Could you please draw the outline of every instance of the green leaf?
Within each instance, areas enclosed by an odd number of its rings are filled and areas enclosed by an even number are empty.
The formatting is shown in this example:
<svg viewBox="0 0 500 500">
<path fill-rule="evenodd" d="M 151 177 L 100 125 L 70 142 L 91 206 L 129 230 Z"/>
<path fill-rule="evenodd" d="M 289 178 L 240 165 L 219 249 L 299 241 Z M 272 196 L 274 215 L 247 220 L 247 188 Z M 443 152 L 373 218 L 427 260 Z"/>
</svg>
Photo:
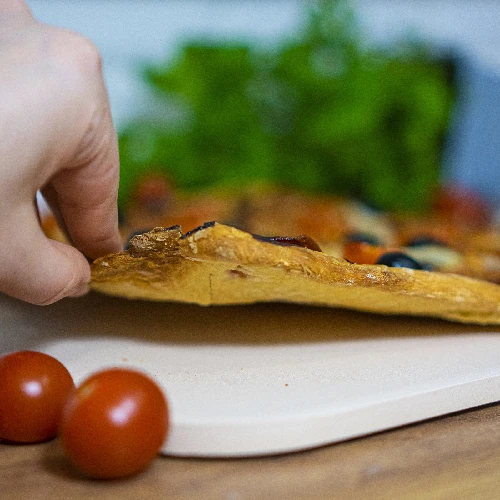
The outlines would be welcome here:
<svg viewBox="0 0 500 500">
<path fill-rule="evenodd" d="M 180 189 L 194 189 L 219 184 L 237 185 L 262 180 L 313 191 L 355 196 L 377 207 L 400 211 L 424 210 L 429 201 L 429 194 L 439 180 L 442 144 L 455 94 L 443 63 L 432 58 L 426 46 L 410 37 L 383 49 L 367 47 L 351 4 L 345 0 L 320 0 L 307 7 L 302 27 L 281 44 L 264 49 L 237 41 L 219 43 L 209 40 L 197 40 L 182 46 L 174 58 L 157 65 L 147 65 L 143 72 L 146 80 L 168 106 L 176 105 L 182 119 L 175 123 L 159 123 L 152 120 L 136 119 L 120 132 L 121 171 L 120 202 L 124 202 L 142 171 L 159 169 L 166 172 Z"/>
</svg>

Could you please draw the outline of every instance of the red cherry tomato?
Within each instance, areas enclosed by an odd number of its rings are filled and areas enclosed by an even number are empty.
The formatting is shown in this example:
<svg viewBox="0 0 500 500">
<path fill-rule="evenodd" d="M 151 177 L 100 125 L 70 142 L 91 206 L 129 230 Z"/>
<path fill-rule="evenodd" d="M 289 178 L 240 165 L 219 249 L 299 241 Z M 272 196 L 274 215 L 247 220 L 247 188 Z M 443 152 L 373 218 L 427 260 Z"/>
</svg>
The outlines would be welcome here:
<svg viewBox="0 0 500 500">
<path fill-rule="evenodd" d="M 33 443 L 51 439 L 57 435 L 59 425 L 64 405 L 68 396 L 74 388 L 73 380 L 69 372 L 58 360 L 44 353 L 31 351 L 21 351 L 1 356 L 0 361 L 0 438 L 14 442 Z"/>
<path fill-rule="evenodd" d="M 106 479 L 125 477 L 140 472 L 148 466 L 160 449 L 167 435 L 168 423 L 168 408 L 166 399 L 158 385 L 151 379 L 138 371 L 116 368 L 97 372 L 84 381 L 70 397 L 65 407 L 60 432 L 60 436 L 64 451 L 75 467 L 87 476 Z"/>
</svg>

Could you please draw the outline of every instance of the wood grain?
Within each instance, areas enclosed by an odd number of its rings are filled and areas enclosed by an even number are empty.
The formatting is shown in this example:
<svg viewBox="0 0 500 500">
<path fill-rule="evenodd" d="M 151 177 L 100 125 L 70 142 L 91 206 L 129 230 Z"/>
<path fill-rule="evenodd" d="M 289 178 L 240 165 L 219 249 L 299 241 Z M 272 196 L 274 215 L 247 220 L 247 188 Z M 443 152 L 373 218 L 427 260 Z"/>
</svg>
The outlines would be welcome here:
<svg viewBox="0 0 500 500">
<path fill-rule="evenodd" d="M 62 455 L 57 440 L 39 445 L 0 445 L 0 499 L 4 500 L 133 499 L 192 499 L 257 500 L 269 498 L 278 500 L 325 499 L 413 500 L 450 499 L 498 499 L 500 488 L 500 403 L 446 417 L 335 445 L 288 455 L 238 460 L 158 458 L 150 469 L 136 477 L 121 481 L 92 481 L 79 477 L 69 466 Z"/>
</svg>

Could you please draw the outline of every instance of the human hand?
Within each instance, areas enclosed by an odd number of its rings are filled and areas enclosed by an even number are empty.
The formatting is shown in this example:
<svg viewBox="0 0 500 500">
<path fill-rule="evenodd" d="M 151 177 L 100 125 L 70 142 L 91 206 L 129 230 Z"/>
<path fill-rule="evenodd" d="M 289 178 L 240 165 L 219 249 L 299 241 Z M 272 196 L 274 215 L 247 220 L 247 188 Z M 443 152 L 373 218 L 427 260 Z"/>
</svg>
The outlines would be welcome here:
<svg viewBox="0 0 500 500">
<path fill-rule="evenodd" d="M 35 304 L 50 304 L 66 296 L 84 294 L 90 280 L 90 268 L 86 257 L 92 258 L 122 249 L 118 230 L 117 201 L 119 166 L 116 134 L 112 122 L 106 88 L 103 80 L 99 52 L 91 42 L 78 34 L 36 22 L 23 0 L 0 0 L 0 235 L 0 291 Z M 74 247 L 46 238 L 39 223 L 35 199 L 38 189 L 42 191 L 54 213 L 60 216 Z"/>
</svg>

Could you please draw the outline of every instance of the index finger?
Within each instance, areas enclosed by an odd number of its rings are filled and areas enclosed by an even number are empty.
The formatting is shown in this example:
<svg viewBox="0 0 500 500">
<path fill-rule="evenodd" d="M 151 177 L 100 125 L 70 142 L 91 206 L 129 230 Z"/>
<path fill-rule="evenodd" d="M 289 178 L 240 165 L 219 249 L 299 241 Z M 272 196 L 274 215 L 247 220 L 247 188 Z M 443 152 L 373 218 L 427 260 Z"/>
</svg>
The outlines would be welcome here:
<svg viewBox="0 0 500 500">
<path fill-rule="evenodd" d="M 109 253 L 121 251 L 122 243 L 118 227 L 118 213 L 117 200 L 119 177 L 119 158 L 116 134 L 108 107 L 97 112 L 79 148 L 79 152 L 70 165 L 59 172 L 52 179 L 52 202 L 60 213 L 70 237 L 75 246 L 88 257 L 92 259 Z"/>
</svg>

